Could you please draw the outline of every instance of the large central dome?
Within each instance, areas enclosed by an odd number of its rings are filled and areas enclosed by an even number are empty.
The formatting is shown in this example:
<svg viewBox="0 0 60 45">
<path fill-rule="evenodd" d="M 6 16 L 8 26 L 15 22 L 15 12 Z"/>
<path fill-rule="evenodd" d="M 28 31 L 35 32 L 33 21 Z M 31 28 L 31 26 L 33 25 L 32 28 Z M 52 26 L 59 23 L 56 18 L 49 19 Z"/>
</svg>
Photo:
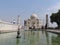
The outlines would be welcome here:
<svg viewBox="0 0 60 45">
<path fill-rule="evenodd" d="M 34 13 L 30 16 L 36 18 L 38 19 L 38 16 Z"/>
</svg>

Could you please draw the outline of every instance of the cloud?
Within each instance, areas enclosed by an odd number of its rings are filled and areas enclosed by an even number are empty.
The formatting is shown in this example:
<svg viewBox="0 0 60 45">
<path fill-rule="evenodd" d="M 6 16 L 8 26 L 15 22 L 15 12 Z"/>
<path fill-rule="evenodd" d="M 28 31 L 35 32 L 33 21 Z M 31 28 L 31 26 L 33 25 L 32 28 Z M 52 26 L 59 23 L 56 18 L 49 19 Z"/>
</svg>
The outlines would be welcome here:
<svg viewBox="0 0 60 45">
<path fill-rule="evenodd" d="M 52 13 L 56 13 L 60 8 L 60 2 L 59 2 L 55 4 L 46 9 L 45 15 L 46 14 L 50 15 L 49 16 L 49 27 L 56 27 L 58 25 L 55 23 L 51 24 L 50 21 L 50 16 Z"/>
<path fill-rule="evenodd" d="M 49 14 L 57 12 L 60 8 L 60 2 L 59 2 L 55 4 L 50 7 L 46 10 L 46 13 Z"/>
</svg>

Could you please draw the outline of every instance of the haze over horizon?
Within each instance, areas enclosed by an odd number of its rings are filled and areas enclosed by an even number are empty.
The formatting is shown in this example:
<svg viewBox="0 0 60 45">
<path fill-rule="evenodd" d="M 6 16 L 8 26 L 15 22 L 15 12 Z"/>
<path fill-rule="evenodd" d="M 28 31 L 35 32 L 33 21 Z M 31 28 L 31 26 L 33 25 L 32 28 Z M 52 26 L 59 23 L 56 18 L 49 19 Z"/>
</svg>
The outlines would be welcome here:
<svg viewBox="0 0 60 45">
<path fill-rule="evenodd" d="M 0 0 L 0 19 L 3 20 L 10 21 L 10 22 L 14 20 L 17 20 L 17 15 L 20 15 L 21 19 L 21 23 L 22 25 L 24 20 L 29 18 L 30 17 L 32 13 L 36 13 L 38 17 L 42 20 L 44 20 L 44 24 L 45 22 L 45 17 L 47 13 L 50 18 L 50 16 L 51 14 L 57 12 L 60 8 L 60 0 Z M 58 25 L 54 24 L 52 25 L 49 21 L 49 26 L 52 26 L 53 27 Z M 49 20 L 50 20 L 51 19 L 49 19 Z"/>
</svg>

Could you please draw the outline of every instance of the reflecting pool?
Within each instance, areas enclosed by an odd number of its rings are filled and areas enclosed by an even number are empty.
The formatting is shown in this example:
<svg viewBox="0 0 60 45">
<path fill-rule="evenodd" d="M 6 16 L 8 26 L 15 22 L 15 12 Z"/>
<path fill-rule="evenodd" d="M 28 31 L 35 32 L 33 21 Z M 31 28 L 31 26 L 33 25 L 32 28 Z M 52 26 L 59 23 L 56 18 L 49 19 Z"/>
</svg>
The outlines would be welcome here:
<svg viewBox="0 0 60 45">
<path fill-rule="evenodd" d="M 16 32 L 10 33 L 0 34 L 0 45 L 60 45 L 60 35 L 59 35 L 52 33 L 44 31 L 21 31 L 21 32 L 20 36 L 22 37 L 17 39 L 16 37 L 17 33 Z"/>
</svg>

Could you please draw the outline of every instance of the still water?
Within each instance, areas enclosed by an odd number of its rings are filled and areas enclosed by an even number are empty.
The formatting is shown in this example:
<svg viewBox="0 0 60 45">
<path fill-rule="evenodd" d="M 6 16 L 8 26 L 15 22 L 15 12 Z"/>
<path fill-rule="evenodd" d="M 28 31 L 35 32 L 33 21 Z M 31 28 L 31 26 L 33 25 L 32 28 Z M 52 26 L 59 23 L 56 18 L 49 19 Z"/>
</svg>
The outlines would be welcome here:
<svg viewBox="0 0 60 45">
<path fill-rule="evenodd" d="M 16 32 L 12 33 L 10 33 L 0 34 L 0 45 L 60 45 L 60 36 L 56 34 L 44 31 L 31 31 L 33 32 L 29 31 L 22 31 L 20 35 L 22 37 L 18 39 L 16 37 L 17 33 Z"/>
</svg>

